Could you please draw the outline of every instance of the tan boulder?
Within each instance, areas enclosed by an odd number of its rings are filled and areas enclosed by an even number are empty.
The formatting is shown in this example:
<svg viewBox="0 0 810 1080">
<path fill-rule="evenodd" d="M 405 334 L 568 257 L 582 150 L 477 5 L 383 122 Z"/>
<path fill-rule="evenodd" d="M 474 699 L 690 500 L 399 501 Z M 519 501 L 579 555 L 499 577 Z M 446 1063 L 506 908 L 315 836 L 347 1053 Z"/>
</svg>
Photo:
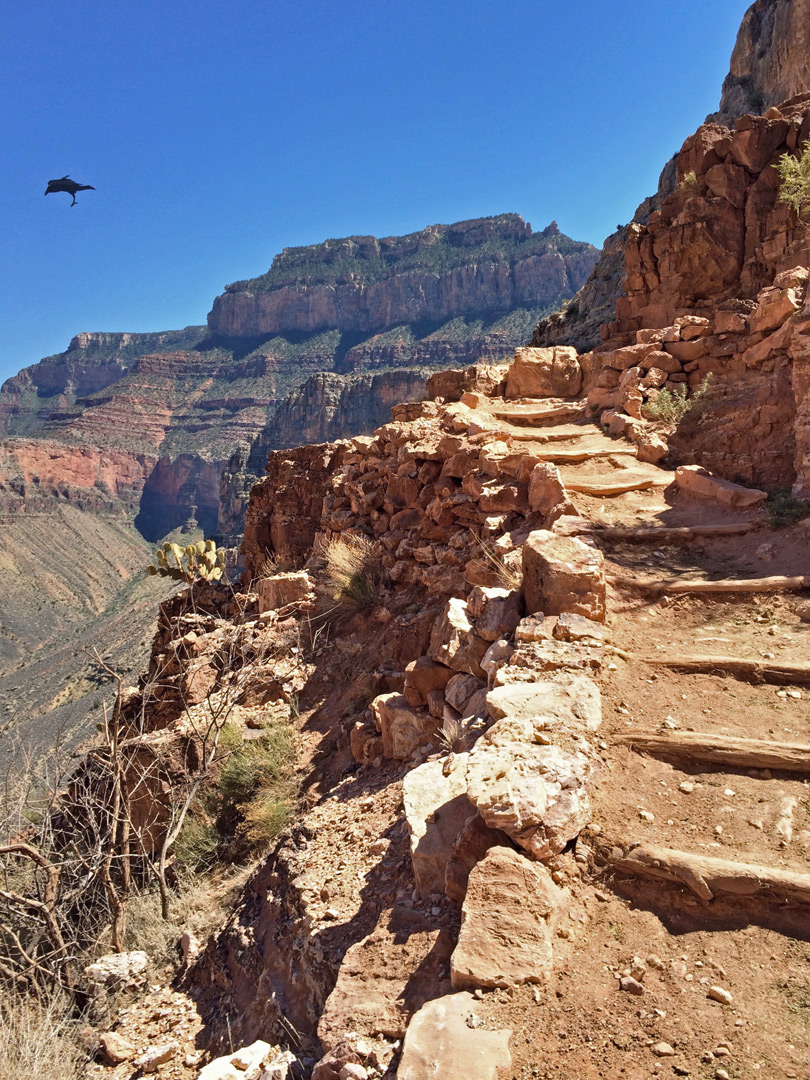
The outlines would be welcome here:
<svg viewBox="0 0 810 1080">
<path fill-rule="evenodd" d="M 433 660 L 427 656 L 423 656 L 405 666 L 404 695 L 411 706 L 418 707 L 427 703 L 429 693 L 434 690 L 443 690 L 454 673 L 450 668 Z"/>
<path fill-rule="evenodd" d="M 491 847 L 469 874 L 458 942 L 451 959 L 451 981 L 455 989 L 508 987 L 541 982 L 550 976 L 553 964 L 552 937 L 555 924 L 566 901 L 566 894 L 553 884 L 549 871 L 509 847 Z"/>
<path fill-rule="evenodd" d="M 604 558 L 600 552 L 574 537 L 559 536 L 547 530 L 536 530 L 530 534 L 522 549 L 523 587 L 527 614 L 538 612 L 557 614 L 569 611 L 603 623 L 606 617 L 606 587 L 604 573 Z"/>
<path fill-rule="evenodd" d="M 533 467 L 529 477 L 528 498 L 529 508 L 533 511 L 543 514 L 546 519 L 545 525 L 549 525 L 564 513 L 569 504 L 568 497 L 560 476 L 557 466 L 552 463 L 542 462 Z"/>
<path fill-rule="evenodd" d="M 411 855 L 417 887 L 422 897 L 444 892 L 446 866 L 452 854 L 457 838 L 466 824 L 477 813 L 466 797 L 466 755 L 460 754 L 448 759 L 427 762 L 409 772 L 403 780 L 403 805 L 410 835 Z"/>
<path fill-rule="evenodd" d="M 598 685 L 587 675 L 564 673 L 527 683 L 510 683 L 490 690 L 487 695 L 487 709 L 496 722 L 509 717 L 524 726 L 524 737 L 529 742 L 536 741 L 540 732 L 546 731 L 579 734 L 596 731 L 602 722 L 601 696 Z M 497 744 L 505 729 L 496 724 L 493 728 L 492 741 Z"/>
<path fill-rule="evenodd" d="M 427 1003 L 413 1016 L 406 1033 L 396 1080 L 495 1080 L 512 1066 L 509 1045 L 511 1029 L 491 1030 L 477 1024 L 475 1020 L 479 1006 L 471 994 L 462 992 L 441 997 Z"/>
<path fill-rule="evenodd" d="M 576 350 L 566 345 L 547 348 L 524 347 L 516 349 L 514 361 L 507 372 L 506 398 L 537 397 L 574 397 L 579 394 L 582 382 L 582 374 Z"/>
<path fill-rule="evenodd" d="M 537 859 L 544 859 L 562 850 L 569 841 L 577 836 L 589 819 L 590 804 L 586 789 L 592 772 L 588 756 L 580 751 L 570 752 L 557 746 L 528 741 L 526 737 L 527 724 L 516 722 L 509 717 L 499 721 L 482 736 L 469 754 L 467 764 L 467 795 L 489 827 L 502 830 Z M 538 733 L 546 743 L 551 736 Z"/>
<path fill-rule="evenodd" d="M 481 678 L 486 677 L 479 663 L 488 647 L 488 642 L 476 634 L 465 602 L 457 598 L 451 598 L 447 603 L 442 614 L 436 622 L 431 633 L 428 655 L 434 660 L 451 668 L 455 671 L 467 672 Z"/>
<path fill-rule="evenodd" d="M 428 712 L 411 707 L 403 695 L 396 693 L 391 693 L 378 696 L 372 701 L 370 707 L 376 725 L 382 736 L 384 757 L 402 760 L 408 759 L 418 747 L 428 745 L 437 728 L 436 722 Z"/>
<path fill-rule="evenodd" d="M 259 579 L 255 586 L 257 594 L 259 614 L 268 611 L 278 611 L 293 606 L 301 610 L 307 610 L 315 601 L 314 583 L 306 571 L 281 573 Z"/>
</svg>

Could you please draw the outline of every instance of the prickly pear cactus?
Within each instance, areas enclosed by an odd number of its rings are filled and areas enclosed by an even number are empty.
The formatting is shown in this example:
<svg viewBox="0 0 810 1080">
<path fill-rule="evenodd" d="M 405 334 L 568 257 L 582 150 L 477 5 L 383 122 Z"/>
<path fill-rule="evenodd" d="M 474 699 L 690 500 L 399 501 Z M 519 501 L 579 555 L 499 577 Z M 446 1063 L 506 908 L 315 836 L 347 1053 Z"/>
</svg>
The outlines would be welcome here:
<svg viewBox="0 0 810 1080">
<path fill-rule="evenodd" d="M 147 565 L 147 573 L 152 576 L 163 576 L 192 585 L 198 580 L 217 581 L 222 577 L 225 565 L 225 549 L 217 549 L 214 540 L 201 540 L 184 548 L 175 543 L 166 542 L 157 550 L 155 564 Z"/>
</svg>

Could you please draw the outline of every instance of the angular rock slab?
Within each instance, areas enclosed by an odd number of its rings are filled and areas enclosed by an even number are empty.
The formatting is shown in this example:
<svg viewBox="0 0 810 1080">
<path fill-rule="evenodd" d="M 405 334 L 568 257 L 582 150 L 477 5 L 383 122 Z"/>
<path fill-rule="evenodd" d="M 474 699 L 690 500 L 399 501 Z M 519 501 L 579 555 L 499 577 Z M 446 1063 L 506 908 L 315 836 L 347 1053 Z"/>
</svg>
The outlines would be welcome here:
<svg viewBox="0 0 810 1080">
<path fill-rule="evenodd" d="M 551 974 L 553 961 L 552 936 L 555 924 L 568 896 L 552 882 L 549 871 L 509 847 L 492 847 L 470 873 L 462 913 L 462 921 L 458 942 L 451 959 L 451 978 L 454 989 L 506 987 L 541 982 Z"/>
<path fill-rule="evenodd" d="M 462 992 L 445 996 L 429 1002 L 414 1015 L 407 1030 L 396 1080 L 497 1080 L 500 1070 L 508 1070 L 511 1066 L 511 1055 L 508 1047 L 511 1029 L 493 1031 L 471 1025 L 479 1005 L 469 993 Z"/>
<path fill-rule="evenodd" d="M 452 855 L 455 843 L 463 828 L 476 812 L 467 797 L 466 763 L 467 755 L 462 754 L 449 758 L 428 762 L 410 771 L 403 780 L 403 800 L 406 820 L 410 834 L 412 860 L 417 887 L 422 897 L 444 892 L 446 866 Z M 447 775 L 444 770 L 448 761 Z"/>
<path fill-rule="evenodd" d="M 590 802 L 586 791 L 592 770 L 588 754 L 577 751 L 572 752 L 553 745 L 539 745 L 524 741 L 521 726 L 512 724 L 508 718 L 495 724 L 479 741 L 469 755 L 467 767 L 467 795 L 490 828 L 500 829 L 535 858 L 542 860 L 562 850 L 584 827 L 590 816 Z"/>
<path fill-rule="evenodd" d="M 428 1001 L 451 990 L 446 973 L 453 942 L 449 929 L 440 930 L 416 913 L 407 909 L 396 908 L 381 913 L 377 926 L 369 936 L 351 946 L 344 955 L 335 986 L 326 1002 L 318 1027 L 318 1036 L 326 1052 L 338 1045 L 348 1030 L 367 1038 L 380 1034 L 390 1038 L 402 1038 L 410 1019 Z"/>
<path fill-rule="evenodd" d="M 529 742 L 537 741 L 537 733 L 542 731 L 576 733 L 592 732 L 598 729 L 602 720 L 601 695 L 598 685 L 589 677 L 578 674 L 563 674 L 538 681 L 506 684 L 489 691 L 487 695 L 487 707 L 490 714 L 497 722 L 509 717 L 523 725 L 524 737 Z M 499 740 L 498 733 L 493 729 L 493 743 Z M 501 728 L 502 739 L 506 728 Z"/>
<path fill-rule="evenodd" d="M 539 611 L 549 615 L 572 612 L 601 623 L 606 619 L 606 586 L 604 574 L 604 558 L 602 553 L 574 537 L 561 536 L 546 530 L 534 530 L 523 545 L 523 584 L 526 613 L 530 615 Z"/>
<path fill-rule="evenodd" d="M 384 757 L 407 761 L 418 746 L 427 744 L 437 729 L 436 723 L 426 711 L 416 709 L 410 706 L 403 695 L 395 693 L 380 695 L 372 701 L 370 707 L 377 729 L 381 732 Z"/>
<path fill-rule="evenodd" d="M 451 598 L 432 629 L 428 653 L 433 660 L 458 672 L 465 672 L 480 678 L 486 678 L 480 663 L 490 643 L 477 635 L 470 620 L 466 602 L 457 598 Z"/>
</svg>

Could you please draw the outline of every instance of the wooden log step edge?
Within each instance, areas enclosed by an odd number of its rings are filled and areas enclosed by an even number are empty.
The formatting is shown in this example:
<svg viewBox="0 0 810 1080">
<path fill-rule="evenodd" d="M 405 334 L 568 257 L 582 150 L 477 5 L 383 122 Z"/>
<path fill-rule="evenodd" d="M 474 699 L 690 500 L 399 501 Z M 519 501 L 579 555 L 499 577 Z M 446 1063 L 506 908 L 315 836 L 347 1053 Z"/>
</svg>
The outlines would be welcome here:
<svg viewBox="0 0 810 1080">
<path fill-rule="evenodd" d="M 709 901 L 722 894 L 744 897 L 752 897 L 758 894 L 771 894 L 810 904 L 810 875 L 754 864 L 694 854 L 678 850 L 642 844 L 634 848 L 625 856 L 617 860 L 611 860 L 613 868 L 623 873 L 685 885 L 703 901 Z"/>
<path fill-rule="evenodd" d="M 695 655 L 641 656 L 609 645 L 608 652 L 625 660 L 679 670 L 687 673 L 722 674 L 755 682 L 766 682 L 783 685 L 810 685 L 810 662 L 778 662 L 762 659 L 747 659 L 718 655 Z"/>
<path fill-rule="evenodd" d="M 628 745 L 639 752 L 670 759 L 685 759 L 691 762 L 706 762 L 741 768 L 766 769 L 810 774 L 810 745 L 741 738 L 725 735 L 696 732 L 675 732 L 663 735 L 643 732 L 620 735 L 616 740 L 620 744 Z"/>
<path fill-rule="evenodd" d="M 747 579 L 723 579 L 712 581 L 697 579 L 676 579 L 652 581 L 645 581 L 632 577 L 621 575 L 612 575 L 607 578 L 612 585 L 644 592 L 675 594 L 716 594 L 774 592 L 810 589 L 810 576 L 776 576 Z"/>
<path fill-rule="evenodd" d="M 699 538 L 745 534 L 758 526 L 758 522 L 753 521 L 743 523 L 697 526 L 636 528 L 623 526 L 601 526 L 597 523 L 583 523 L 581 528 L 573 527 L 570 534 L 589 535 L 598 540 L 637 542 L 642 543 L 671 544 Z"/>
</svg>

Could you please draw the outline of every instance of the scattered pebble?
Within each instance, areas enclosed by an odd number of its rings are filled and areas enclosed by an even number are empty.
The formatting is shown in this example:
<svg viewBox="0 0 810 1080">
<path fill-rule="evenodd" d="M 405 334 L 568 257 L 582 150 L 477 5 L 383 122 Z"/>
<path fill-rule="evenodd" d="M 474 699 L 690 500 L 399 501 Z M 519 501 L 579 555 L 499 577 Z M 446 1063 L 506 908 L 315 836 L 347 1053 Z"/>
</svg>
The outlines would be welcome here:
<svg viewBox="0 0 810 1080">
<path fill-rule="evenodd" d="M 708 997 L 722 1004 L 731 1005 L 733 1000 L 732 994 L 727 990 L 718 986 L 712 986 L 708 992 Z"/>
<path fill-rule="evenodd" d="M 687 781 L 683 781 L 679 786 L 679 791 L 689 794 L 694 791 L 694 783 Z"/>
<path fill-rule="evenodd" d="M 676 1052 L 674 1048 L 668 1043 L 662 1041 L 653 1045 L 652 1050 L 655 1055 L 661 1057 L 667 1057 L 674 1056 Z"/>
<path fill-rule="evenodd" d="M 639 816 L 641 820 L 647 823 L 653 823 L 655 819 L 654 814 L 648 811 L 644 810 L 639 810 Z"/>
<path fill-rule="evenodd" d="M 637 995 L 641 995 L 644 993 L 644 989 L 640 982 L 631 976 L 623 977 L 619 980 L 620 990 Z"/>
</svg>

